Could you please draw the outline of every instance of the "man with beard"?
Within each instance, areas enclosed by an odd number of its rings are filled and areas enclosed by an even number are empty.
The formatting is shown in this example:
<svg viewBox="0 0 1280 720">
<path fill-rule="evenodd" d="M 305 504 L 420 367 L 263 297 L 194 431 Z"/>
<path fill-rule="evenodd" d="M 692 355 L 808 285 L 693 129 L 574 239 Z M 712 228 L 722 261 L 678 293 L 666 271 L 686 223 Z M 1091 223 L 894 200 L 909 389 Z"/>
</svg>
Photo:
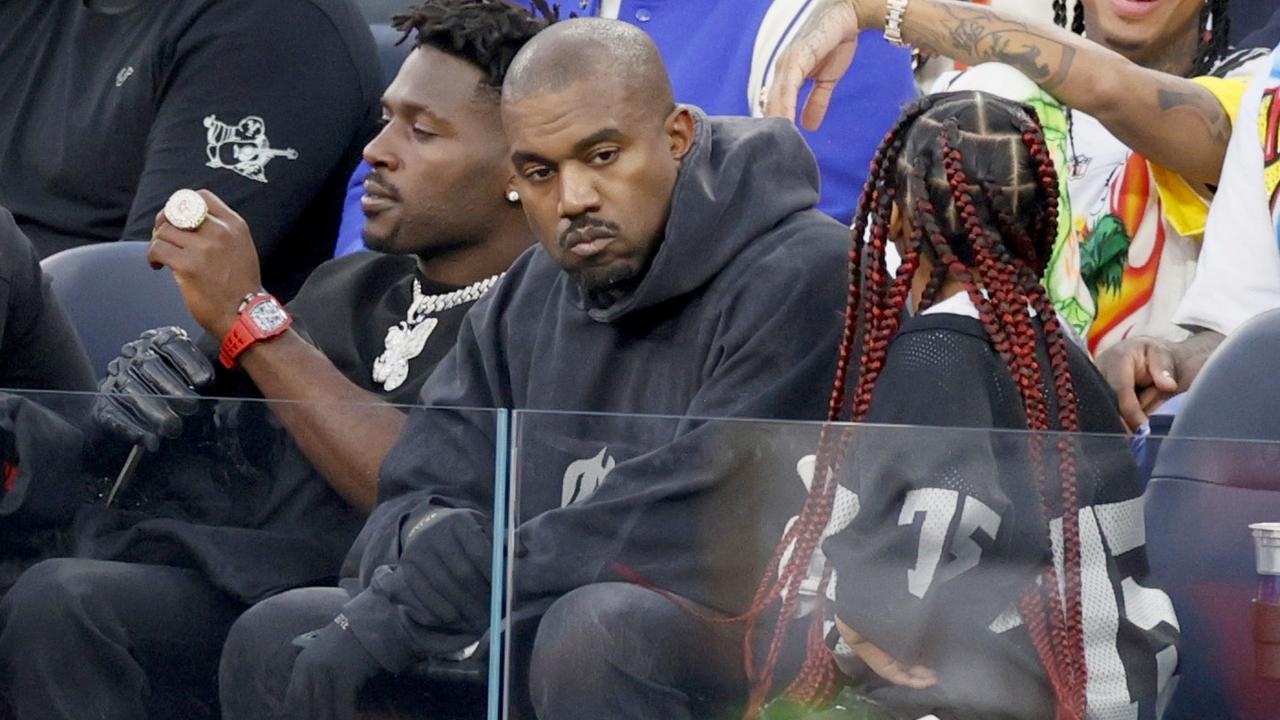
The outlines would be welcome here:
<svg viewBox="0 0 1280 720">
<path fill-rule="evenodd" d="M 93 420 L 109 436 L 156 451 L 143 456 L 138 475 L 107 508 L 102 502 L 83 506 L 75 519 L 76 558 L 48 560 L 27 570 L 0 605 L 0 681 L 17 718 L 78 718 L 199 717 L 211 713 L 219 649 L 233 620 L 250 604 L 288 588 L 331 580 L 374 501 L 377 469 L 406 419 L 393 404 L 408 402 L 451 347 L 468 307 L 497 284 L 501 275 L 532 240 L 509 181 L 511 175 L 498 107 L 499 89 L 511 57 L 542 26 L 526 12 L 482 0 L 433 0 L 398 19 L 400 30 L 416 33 L 417 46 L 383 97 L 383 130 L 364 150 L 374 170 L 366 185 L 367 240 L 386 254 L 365 254 L 328 263 L 316 271 L 287 309 L 263 292 L 252 239 L 245 221 L 212 193 L 201 192 L 208 216 L 185 231 L 158 215 L 149 259 L 173 269 L 193 317 L 221 347 L 221 363 L 242 368 L 206 387 L 214 368 L 181 332 L 167 328 L 147 333 L 113 363 Z M 182 415 L 202 391 L 218 396 L 260 393 L 273 404 L 219 402 L 210 419 Z"/>
<path fill-rule="evenodd" d="M 618 21 L 592 18 L 559 22 L 534 38 L 514 61 L 503 90 L 502 112 L 517 189 L 541 246 L 521 257 L 498 288 L 469 312 L 455 348 L 424 386 L 420 402 L 439 408 L 485 406 L 607 414 L 563 417 L 549 438 L 521 447 L 520 527 L 509 541 L 517 545 L 515 637 L 536 631 L 536 650 L 517 642 L 511 701 L 546 718 L 689 717 L 697 701 L 679 691 L 698 679 L 718 675 L 708 702 L 736 702 L 743 687 L 740 627 L 705 624 L 662 596 L 626 581 L 632 572 L 717 614 L 743 612 L 786 520 L 801 500 L 795 456 L 770 452 L 713 422 L 635 423 L 609 413 L 721 418 L 823 419 L 846 297 L 848 229 L 818 211 L 818 169 L 800 134 L 784 122 L 707 116 L 696 108 L 676 105 L 658 49 L 643 31 Z M 221 683 L 229 718 L 354 717 L 360 691 L 377 677 L 401 673 L 423 658 L 443 661 L 468 652 L 488 626 L 494 433 L 468 423 L 464 413 L 414 412 L 380 472 L 379 503 L 349 557 L 342 587 L 293 590 L 254 607 L 237 622 L 224 649 Z M 673 658 L 643 677 L 627 676 L 628 658 Z M 413 712 L 434 719 L 446 708 L 432 692 Z M 599 471 L 587 482 L 571 470 L 598 456 Z M 609 435 L 607 448 L 590 440 L 592 427 Z M 743 517 L 761 523 L 744 532 Z M 624 635 L 641 643 L 611 644 Z"/>
</svg>

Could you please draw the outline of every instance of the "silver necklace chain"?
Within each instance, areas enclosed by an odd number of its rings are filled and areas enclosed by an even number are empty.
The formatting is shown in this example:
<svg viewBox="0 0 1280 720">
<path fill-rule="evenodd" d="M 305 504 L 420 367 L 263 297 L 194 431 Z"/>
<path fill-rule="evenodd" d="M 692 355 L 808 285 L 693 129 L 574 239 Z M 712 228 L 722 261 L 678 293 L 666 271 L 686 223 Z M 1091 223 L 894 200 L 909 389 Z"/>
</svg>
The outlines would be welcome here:
<svg viewBox="0 0 1280 720">
<path fill-rule="evenodd" d="M 413 300 L 407 312 L 406 322 L 410 325 L 418 324 L 423 318 L 478 299 L 496 284 L 506 273 L 500 273 L 459 289 L 445 293 L 430 295 L 423 294 L 420 280 L 415 277 L 413 285 Z"/>
<path fill-rule="evenodd" d="M 413 299 L 406 313 L 406 319 L 388 328 L 384 343 L 384 352 L 375 360 L 372 370 L 372 377 L 375 382 L 383 385 L 384 390 L 391 391 L 402 385 L 408 376 L 408 362 L 421 354 L 427 341 L 438 324 L 438 320 L 430 316 L 479 299 L 506 274 L 501 273 L 454 291 L 432 295 L 422 294 L 420 279 L 415 278 L 413 285 Z"/>
</svg>

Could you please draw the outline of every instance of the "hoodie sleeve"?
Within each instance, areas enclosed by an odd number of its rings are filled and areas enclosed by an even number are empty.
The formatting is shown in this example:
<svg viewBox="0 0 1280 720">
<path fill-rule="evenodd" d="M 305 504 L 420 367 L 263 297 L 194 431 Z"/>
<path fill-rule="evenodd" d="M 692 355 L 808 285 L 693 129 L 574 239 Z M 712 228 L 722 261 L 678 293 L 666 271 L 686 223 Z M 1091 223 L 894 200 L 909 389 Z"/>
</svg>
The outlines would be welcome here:
<svg viewBox="0 0 1280 720">
<path fill-rule="evenodd" d="M 43 276 L 35 248 L 19 228 L 9 212 L 0 207 L 0 387 L 18 389 L 86 391 L 95 388 L 95 376 L 89 360 L 75 330 L 54 294 L 47 278 Z"/>
<path fill-rule="evenodd" d="M 481 299 L 465 317 L 455 346 L 423 385 L 419 406 L 411 411 L 398 441 L 380 468 L 378 503 L 349 554 L 343 576 L 358 575 L 358 583 L 343 583 L 355 595 L 343 611 L 355 636 L 389 672 L 399 672 L 420 658 L 457 650 L 459 638 L 415 622 L 414 609 L 396 601 L 410 596 L 397 564 L 406 540 L 401 533 L 436 507 L 469 508 L 492 514 L 497 413 L 492 410 L 469 410 L 461 408 L 509 407 L 512 401 L 504 389 L 508 386 L 494 358 L 501 357 L 495 294 Z M 488 597 L 475 600 L 488 606 Z"/>
<path fill-rule="evenodd" d="M 537 603 L 591 583 L 620 580 L 650 584 L 728 613 L 744 610 L 781 534 L 783 521 L 803 503 L 804 490 L 795 468 L 800 457 L 811 452 L 816 434 L 811 426 L 686 420 L 673 423 L 673 432 L 619 461 L 590 498 L 536 515 L 518 528 L 514 584 L 522 602 Z M 848 241 L 847 229 L 825 222 L 787 243 L 793 255 L 771 254 L 755 272 L 745 272 L 724 294 L 701 384 L 686 413 L 687 417 L 822 420 L 834 370 L 846 295 L 844 267 Z M 624 442 L 633 429 L 652 428 L 657 421 L 618 417 L 615 431 L 605 431 L 611 443 Z M 560 486 L 559 475 L 526 480 L 525 485 Z M 521 458 L 521 471 L 559 473 L 556 468 L 531 468 L 527 458 Z"/>
</svg>

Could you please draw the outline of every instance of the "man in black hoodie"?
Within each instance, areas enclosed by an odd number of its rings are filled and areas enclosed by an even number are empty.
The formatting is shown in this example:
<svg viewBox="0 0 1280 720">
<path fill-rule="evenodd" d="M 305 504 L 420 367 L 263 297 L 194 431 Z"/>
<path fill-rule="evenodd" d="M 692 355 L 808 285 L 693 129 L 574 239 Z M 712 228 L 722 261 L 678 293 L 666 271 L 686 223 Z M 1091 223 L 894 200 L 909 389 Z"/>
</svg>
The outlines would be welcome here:
<svg viewBox="0 0 1280 720">
<path fill-rule="evenodd" d="M 353 717 L 357 692 L 375 675 L 402 672 L 419 660 L 465 655 L 487 629 L 496 429 L 449 408 L 483 407 L 707 417 L 822 420 L 847 296 L 848 230 L 817 211 L 818 168 L 799 134 L 782 122 L 708 117 L 693 107 L 676 106 L 657 50 L 641 30 L 612 20 L 582 19 L 559 23 L 535 37 L 514 60 L 503 89 L 503 118 L 522 204 L 541 245 L 522 255 L 499 285 L 468 313 L 455 348 L 423 387 L 421 402 L 436 409 L 413 413 L 380 473 L 379 503 L 349 556 L 343 588 L 295 590 L 257 605 L 236 623 L 222 655 L 222 695 L 241 698 L 244 717 Z M 690 717 L 698 694 L 727 703 L 745 697 L 740 634 L 695 619 L 658 594 L 624 581 L 638 577 L 717 613 L 743 612 L 784 524 L 804 499 L 794 468 L 799 455 L 710 421 L 667 422 L 557 416 L 521 450 L 513 633 L 536 632 L 537 649 L 516 648 L 514 705 L 533 704 L 542 718 Z M 570 468 L 596 463 L 591 483 Z M 420 702 L 418 712 L 439 718 L 431 702 Z M 637 658 L 665 658 L 671 662 L 630 663 Z"/>
</svg>

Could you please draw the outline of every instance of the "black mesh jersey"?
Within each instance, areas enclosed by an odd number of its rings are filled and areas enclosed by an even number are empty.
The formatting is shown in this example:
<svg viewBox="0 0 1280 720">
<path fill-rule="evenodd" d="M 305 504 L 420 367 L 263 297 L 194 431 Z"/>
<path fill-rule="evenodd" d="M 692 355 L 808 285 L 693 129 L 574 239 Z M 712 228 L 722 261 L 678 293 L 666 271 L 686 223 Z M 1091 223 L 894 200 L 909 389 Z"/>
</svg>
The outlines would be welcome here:
<svg viewBox="0 0 1280 720">
<path fill-rule="evenodd" d="M 121 10 L 110 14 L 83 0 L 0 1 L 0 200 L 44 257 L 72 246 L 96 242 L 149 239 L 155 217 L 172 191 L 183 187 L 212 189 L 246 219 L 255 236 L 266 287 L 286 299 L 293 295 L 311 270 L 332 254 L 346 181 L 376 124 L 382 72 L 368 27 L 347 0 L 138 0 L 112 3 Z"/>
<path fill-rule="evenodd" d="M 868 426 L 852 438 L 836 507 L 822 547 L 835 575 L 828 592 L 838 617 L 898 660 L 935 669 L 940 681 L 927 691 L 873 685 L 870 694 L 905 717 L 974 718 L 1052 718 L 1053 694 L 1018 611 L 1018 600 L 1052 559 L 1061 567 L 1060 455 L 1056 436 L 1029 434 L 1020 397 L 1011 375 L 976 318 L 940 312 L 909 319 L 890 345 L 884 370 L 875 388 L 868 423 L 917 426 L 912 428 Z M 1084 630 L 1090 718 L 1154 718 L 1177 664 L 1177 622 L 1167 595 L 1144 584 L 1147 573 L 1141 492 L 1111 391 L 1082 350 L 1067 343 L 1082 431 L 1107 435 L 1073 435 L 1067 448 L 1078 465 Z M 1037 468 L 1043 468 L 1052 519 L 1046 521 L 1037 488 Z M 1040 364 L 1048 375 L 1049 360 L 1042 336 L 1036 346 Z M 837 656 L 848 658 L 849 648 L 828 632 Z M 1054 396 L 1047 379 L 1043 388 L 1056 420 Z"/>
</svg>

